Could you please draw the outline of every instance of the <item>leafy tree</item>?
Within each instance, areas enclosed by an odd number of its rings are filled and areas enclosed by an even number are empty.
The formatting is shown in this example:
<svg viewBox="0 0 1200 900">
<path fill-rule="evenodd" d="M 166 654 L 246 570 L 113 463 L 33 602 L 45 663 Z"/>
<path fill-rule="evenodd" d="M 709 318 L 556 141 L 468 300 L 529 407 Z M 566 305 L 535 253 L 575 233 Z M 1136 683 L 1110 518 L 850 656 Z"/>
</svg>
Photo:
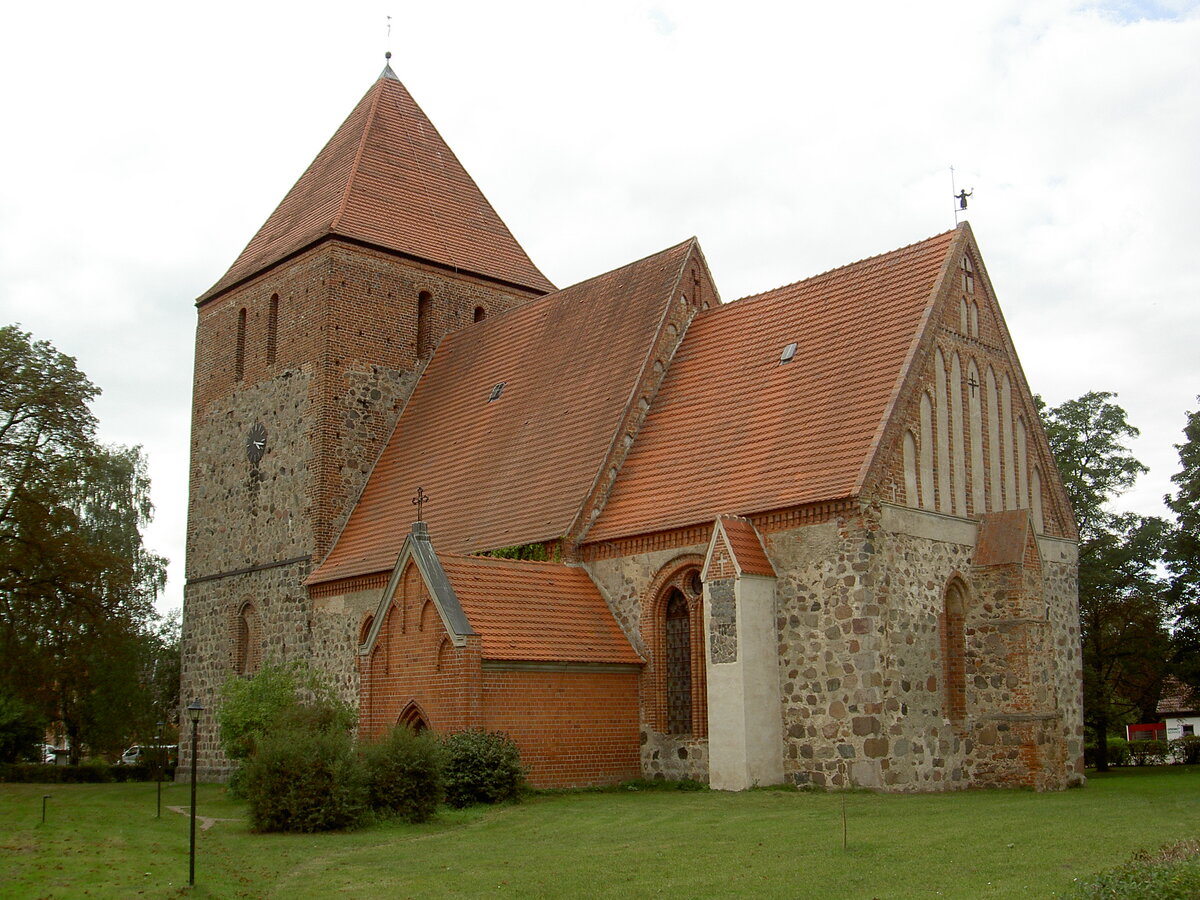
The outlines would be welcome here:
<svg viewBox="0 0 1200 900">
<path fill-rule="evenodd" d="M 44 724 L 35 710 L 16 697 L 0 690 L 0 762 L 10 763 L 25 758 L 33 758 L 37 745 L 42 739 Z"/>
<path fill-rule="evenodd" d="M 1170 577 L 1170 594 L 1177 617 L 1174 637 L 1177 674 L 1188 683 L 1200 688 L 1200 410 L 1187 413 L 1187 421 L 1184 429 L 1185 441 L 1176 445 L 1180 461 L 1180 471 L 1172 477 L 1177 491 L 1164 499 L 1175 516 L 1175 522 L 1167 545 L 1166 562 Z"/>
<path fill-rule="evenodd" d="M 336 697 L 335 693 L 319 673 L 310 669 L 301 661 L 278 665 L 268 660 L 252 677 L 230 676 L 222 686 L 221 703 L 216 714 L 223 750 L 231 760 L 245 760 L 252 756 L 265 735 L 281 727 L 300 727 L 306 721 L 318 730 L 350 731 L 356 721 L 354 710 Z"/>
<path fill-rule="evenodd" d="M 1049 409 L 1037 398 L 1049 441 L 1073 507 L 1079 531 L 1079 594 L 1084 681 L 1084 719 L 1097 742 L 1097 769 L 1108 769 L 1107 741 L 1109 729 L 1151 711 L 1165 673 L 1168 655 L 1168 636 L 1164 622 L 1167 609 L 1166 591 L 1157 569 L 1168 529 L 1163 519 L 1114 512 L 1110 504 L 1147 469 L 1130 452 L 1127 442 L 1139 434 L 1110 392 L 1092 392 Z"/>
<path fill-rule="evenodd" d="M 150 631 L 156 619 L 152 602 L 165 583 L 165 560 L 143 548 L 141 533 L 152 515 L 145 458 L 139 448 L 105 447 L 95 440 L 95 420 L 88 406 L 98 393 L 69 357 L 13 326 L 0 327 L 0 685 L 59 725 L 69 741 L 75 762 L 86 745 L 94 754 L 119 751 L 138 721 L 155 717 L 145 674 Z"/>
</svg>

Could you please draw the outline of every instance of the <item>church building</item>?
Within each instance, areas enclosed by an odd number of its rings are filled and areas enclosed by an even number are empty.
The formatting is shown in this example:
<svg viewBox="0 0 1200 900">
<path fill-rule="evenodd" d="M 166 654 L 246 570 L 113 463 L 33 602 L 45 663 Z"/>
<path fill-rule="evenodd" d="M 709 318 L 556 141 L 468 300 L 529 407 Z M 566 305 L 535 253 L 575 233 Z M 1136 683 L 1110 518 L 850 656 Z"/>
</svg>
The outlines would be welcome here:
<svg viewBox="0 0 1200 900">
<path fill-rule="evenodd" d="M 531 260 L 388 66 L 225 274 L 198 299 L 181 695 L 207 708 L 196 753 L 204 777 L 226 774 L 213 715 L 227 678 L 252 675 L 264 661 L 307 660 L 359 708 L 359 736 L 373 737 L 400 723 L 436 731 L 503 730 L 516 741 L 536 787 L 595 785 L 640 777 L 692 778 L 731 791 L 775 783 L 917 792 L 1006 785 L 1058 790 L 1082 778 L 1081 666 L 1074 520 L 981 255 L 969 225 L 754 296 L 723 303 L 694 237 L 568 288 L 556 289 Z"/>
</svg>

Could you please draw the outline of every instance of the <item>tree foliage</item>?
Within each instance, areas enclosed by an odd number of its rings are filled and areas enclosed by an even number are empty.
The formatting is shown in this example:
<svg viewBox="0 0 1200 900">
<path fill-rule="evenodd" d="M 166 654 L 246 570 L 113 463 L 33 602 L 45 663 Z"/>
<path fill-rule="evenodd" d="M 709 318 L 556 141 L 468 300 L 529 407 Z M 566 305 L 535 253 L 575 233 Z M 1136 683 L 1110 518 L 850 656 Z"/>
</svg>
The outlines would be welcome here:
<svg viewBox="0 0 1200 900">
<path fill-rule="evenodd" d="M 1166 626 L 1167 595 L 1158 568 L 1169 527 L 1162 519 L 1116 512 L 1110 504 L 1147 469 L 1133 455 L 1126 443 L 1139 434 L 1110 392 L 1090 392 L 1051 409 L 1039 404 L 1048 438 L 1075 514 L 1079 532 L 1079 593 L 1084 681 L 1084 719 L 1097 741 L 1099 769 L 1107 769 L 1107 737 L 1110 728 L 1152 713 L 1169 657 Z"/>
<path fill-rule="evenodd" d="M 0 685 L 59 725 L 77 760 L 83 746 L 95 753 L 115 753 L 138 729 L 150 727 L 166 710 L 154 710 L 149 668 L 161 646 L 153 603 L 165 582 L 165 560 L 145 549 L 141 536 L 152 515 L 145 458 L 139 448 L 107 447 L 95 440 L 96 422 L 88 406 L 99 392 L 76 367 L 73 359 L 13 326 L 0 327 Z"/>
<path fill-rule="evenodd" d="M 1175 649 L 1174 658 L 1178 675 L 1191 685 L 1200 687 L 1200 410 L 1188 413 L 1184 430 L 1185 442 L 1176 445 L 1180 462 L 1180 471 L 1171 478 L 1177 489 L 1164 499 L 1176 518 L 1167 544 L 1166 563 L 1170 576 L 1170 593 L 1177 617 L 1174 635 Z"/>
</svg>

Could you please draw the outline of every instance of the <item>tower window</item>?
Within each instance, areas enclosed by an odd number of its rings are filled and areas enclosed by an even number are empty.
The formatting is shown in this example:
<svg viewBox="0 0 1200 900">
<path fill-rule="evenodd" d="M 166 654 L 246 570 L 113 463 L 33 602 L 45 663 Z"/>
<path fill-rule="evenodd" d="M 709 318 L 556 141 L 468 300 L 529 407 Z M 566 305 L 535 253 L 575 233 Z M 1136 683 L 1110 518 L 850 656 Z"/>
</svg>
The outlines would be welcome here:
<svg viewBox="0 0 1200 900">
<path fill-rule="evenodd" d="M 486 318 L 487 312 L 483 306 L 476 306 L 474 310 L 473 321 L 477 323 L 484 320 Z"/>
<path fill-rule="evenodd" d="M 418 296 L 417 313 L 417 358 L 422 359 L 428 358 L 432 350 L 432 325 L 431 321 L 432 311 L 432 294 L 427 291 L 421 291 Z"/>
<path fill-rule="evenodd" d="M 266 340 L 266 362 L 268 366 L 274 365 L 276 359 L 279 300 L 278 294 L 273 294 L 270 300 Z"/>
<path fill-rule="evenodd" d="M 237 328 L 235 358 L 235 380 L 240 381 L 244 378 L 245 358 L 246 326 L 247 312 L 244 307 L 239 311 Z"/>
</svg>

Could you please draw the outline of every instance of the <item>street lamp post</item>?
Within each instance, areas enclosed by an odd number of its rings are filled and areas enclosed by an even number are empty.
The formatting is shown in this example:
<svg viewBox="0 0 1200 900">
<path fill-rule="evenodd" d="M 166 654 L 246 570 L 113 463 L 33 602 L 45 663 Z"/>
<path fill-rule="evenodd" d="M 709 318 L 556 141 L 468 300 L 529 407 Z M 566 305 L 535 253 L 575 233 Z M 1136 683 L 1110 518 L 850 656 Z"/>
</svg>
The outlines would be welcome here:
<svg viewBox="0 0 1200 900">
<path fill-rule="evenodd" d="M 197 698 L 188 705 L 187 710 L 192 723 L 191 760 L 191 795 L 189 885 L 195 885 L 196 812 L 197 756 L 198 725 L 200 716 L 204 709 Z"/>
<path fill-rule="evenodd" d="M 161 818 L 161 791 L 164 763 L 163 757 L 162 736 L 164 722 L 160 721 L 157 724 L 157 729 L 155 738 L 156 744 L 157 772 L 156 770 L 157 792 L 157 807 L 156 818 Z"/>
</svg>

